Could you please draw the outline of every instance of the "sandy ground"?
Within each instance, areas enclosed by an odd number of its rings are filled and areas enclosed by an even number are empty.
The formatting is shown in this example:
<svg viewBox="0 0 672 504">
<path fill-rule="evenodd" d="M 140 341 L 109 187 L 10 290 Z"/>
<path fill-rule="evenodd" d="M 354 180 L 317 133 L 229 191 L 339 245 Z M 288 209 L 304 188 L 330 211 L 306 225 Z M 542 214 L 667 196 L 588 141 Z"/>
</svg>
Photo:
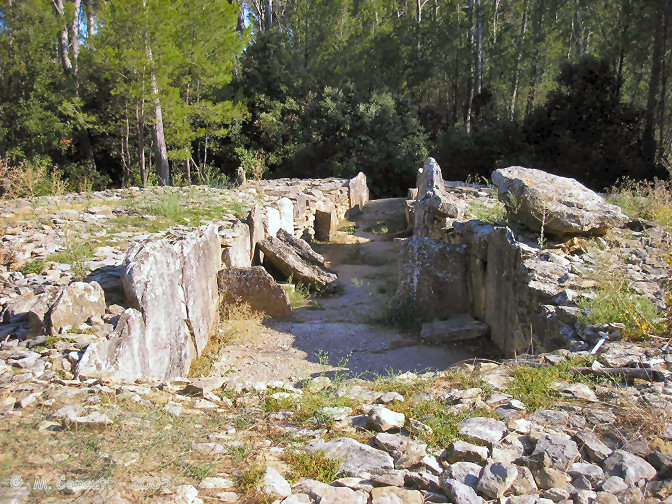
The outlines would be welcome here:
<svg viewBox="0 0 672 504">
<path fill-rule="evenodd" d="M 266 320 L 264 330 L 254 342 L 227 346 L 215 368 L 217 374 L 227 375 L 237 382 L 282 380 L 297 381 L 340 367 L 365 377 L 381 373 L 446 369 L 457 362 L 473 358 L 479 350 L 462 345 L 425 346 L 411 336 L 378 322 L 395 290 L 397 282 L 397 254 L 390 234 L 405 228 L 404 199 L 373 200 L 360 214 L 342 222 L 339 231 L 331 243 L 313 245 L 315 249 L 325 257 L 329 267 L 339 275 L 337 294 L 315 297 L 311 306 L 294 310 L 289 320 Z"/>
</svg>

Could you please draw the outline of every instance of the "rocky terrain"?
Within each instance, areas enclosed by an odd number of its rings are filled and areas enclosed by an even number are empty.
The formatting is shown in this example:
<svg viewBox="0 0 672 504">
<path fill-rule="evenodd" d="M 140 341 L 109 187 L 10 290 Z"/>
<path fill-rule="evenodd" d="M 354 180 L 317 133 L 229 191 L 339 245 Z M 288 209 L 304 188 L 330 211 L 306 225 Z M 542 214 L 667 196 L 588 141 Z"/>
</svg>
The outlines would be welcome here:
<svg viewBox="0 0 672 504">
<path fill-rule="evenodd" d="M 446 183 L 438 167 L 428 160 L 409 199 L 368 201 L 358 180 L 248 182 L 238 189 L 129 190 L 4 203 L 0 385 L 2 502 L 114 502 L 197 503 L 201 502 L 356 503 L 672 503 L 672 354 L 662 318 L 651 318 L 642 306 L 664 312 L 668 229 L 628 217 L 569 182 L 566 191 L 575 208 L 562 204 L 563 190 L 551 183 L 557 198 L 538 198 L 548 180 L 530 182 L 535 173 L 501 172 L 491 186 Z M 589 319 L 602 295 L 617 280 L 626 279 L 636 317 L 608 323 Z M 230 310 L 215 311 L 221 298 Z"/>
</svg>

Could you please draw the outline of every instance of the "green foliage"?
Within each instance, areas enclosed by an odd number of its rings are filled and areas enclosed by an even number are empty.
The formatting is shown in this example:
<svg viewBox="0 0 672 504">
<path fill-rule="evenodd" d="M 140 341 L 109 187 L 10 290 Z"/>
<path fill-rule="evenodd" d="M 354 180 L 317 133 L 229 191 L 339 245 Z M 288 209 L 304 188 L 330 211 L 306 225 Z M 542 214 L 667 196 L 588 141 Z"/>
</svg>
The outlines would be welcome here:
<svg viewBox="0 0 672 504">
<path fill-rule="evenodd" d="M 624 287 L 619 288 L 612 284 L 606 284 L 595 292 L 592 298 L 579 300 L 577 305 L 584 310 L 579 319 L 585 325 L 608 323 L 623 323 L 626 327 L 623 337 L 636 340 L 645 339 L 649 334 L 662 332 L 664 325 L 658 320 L 662 315 L 652 301 L 645 296 L 640 295 Z"/>
<path fill-rule="evenodd" d="M 644 182 L 621 178 L 615 186 L 611 188 L 607 197 L 609 201 L 620 206 L 624 213 L 630 217 L 651 220 L 664 227 L 672 227 L 672 206 L 670 202 L 672 198 L 672 187 L 669 181 L 658 180 L 653 182 Z"/>
<path fill-rule="evenodd" d="M 63 264 L 70 264 L 72 273 L 75 280 L 83 281 L 88 273 L 87 263 L 93 256 L 95 247 L 92 243 L 85 242 L 74 234 L 74 232 L 69 232 L 66 241 L 64 249 L 58 252 L 48 255 L 45 260 L 48 262 L 53 262 Z"/>
<path fill-rule="evenodd" d="M 507 386 L 507 392 L 517 399 L 524 403 L 531 411 L 548 408 L 560 397 L 559 391 L 553 386 L 555 382 L 561 379 L 563 375 L 561 368 L 556 366 L 538 367 L 521 366 L 514 369 L 512 375 L 512 379 Z"/>
<path fill-rule="evenodd" d="M 189 462 L 180 458 L 173 462 L 180 470 L 183 475 L 188 478 L 199 481 L 210 475 L 214 474 L 214 470 L 211 464 L 204 462 L 199 463 L 195 462 Z"/>
<path fill-rule="evenodd" d="M 291 481 L 296 481 L 302 478 L 308 478 L 328 484 L 338 478 L 340 473 L 339 468 L 342 461 L 336 458 L 328 458 L 323 451 L 320 450 L 310 453 L 303 451 L 287 451 L 282 459 L 289 465 L 290 471 L 288 476 Z"/>
<path fill-rule="evenodd" d="M 25 275 L 30 274 L 39 274 L 44 270 L 46 266 L 44 260 L 40 259 L 36 259 L 28 263 L 21 267 L 20 272 Z"/>
<path fill-rule="evenodd" d="M 416 333 L 419 332 L 422 322 L 422 318 L 417 309 L 414 302 L 410 299 L 394 297 L 386 306 L 382 314 L 374 318 L 372 322 L 385 326 L 397 328 L 403 331 Z"/>
</svg>

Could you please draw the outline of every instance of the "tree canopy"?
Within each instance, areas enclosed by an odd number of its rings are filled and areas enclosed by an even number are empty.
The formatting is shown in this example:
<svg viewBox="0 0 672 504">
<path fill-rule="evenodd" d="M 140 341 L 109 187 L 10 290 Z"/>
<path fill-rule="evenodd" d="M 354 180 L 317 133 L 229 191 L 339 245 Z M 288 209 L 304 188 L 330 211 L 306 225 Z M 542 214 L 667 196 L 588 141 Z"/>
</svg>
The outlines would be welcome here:
<svg viewBox="0 0 672 504">
<path fill-rule="evenodd" d="M 5 166 L 28 162 L 58 170 L 72 186 L 219 183 L 241 166 L 252 176 L 351 176 L 361 170 L 371 177 L 374 195 L 399 195 L 413 183 L 416 168 L 428 154 L 437 158 L 449 179 L 488 174 L 495 168 L 512 164 L 530 165 L 577 178 L 599 189 L 621 178 L 667 177 L 672 153 L 672 118 L 669 105 L 672 5 L 664 0 L 369 0 L 67 0 L 4 0 L 0 5 L 0 150 Z"/>
</svg>

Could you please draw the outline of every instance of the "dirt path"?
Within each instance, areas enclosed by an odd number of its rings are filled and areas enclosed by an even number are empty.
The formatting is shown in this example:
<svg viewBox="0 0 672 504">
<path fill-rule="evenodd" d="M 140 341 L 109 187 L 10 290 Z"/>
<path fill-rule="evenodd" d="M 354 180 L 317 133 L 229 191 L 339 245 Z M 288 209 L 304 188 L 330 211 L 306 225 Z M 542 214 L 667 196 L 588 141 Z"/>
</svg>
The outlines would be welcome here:
<svg viewBox="0 0 672 504">
<path fill-rule="evenodd" d="M 397 254 L 388 234 L 405 228 L 404 199 L 373 200 L 364 211 L 350 221 L 343 221 L 333 242 L 313 246 L 327 259 L 330 268 L 337 272 L 339 286 L 335 295 L 316 297 L 310 306 L 293 310 L 290 320 L 267 320 L 263 332 L 255 343 L 226 346 L 219 363 L 214 366 L 217 372 L 228 376 L 237 382 L 282 380 L 297 381 L 336 367 L 346 367 L 353 373 L 368 376 L 390 370 L 396 372 L 444 369 L 457 362 L 474 357 L 476 351 L 460 346 L 427 346 L 419 344 L 418 340 L 379 322 L 385 313 L 385 308 L 395 291 L 397 282 Z"/>
</svg>

